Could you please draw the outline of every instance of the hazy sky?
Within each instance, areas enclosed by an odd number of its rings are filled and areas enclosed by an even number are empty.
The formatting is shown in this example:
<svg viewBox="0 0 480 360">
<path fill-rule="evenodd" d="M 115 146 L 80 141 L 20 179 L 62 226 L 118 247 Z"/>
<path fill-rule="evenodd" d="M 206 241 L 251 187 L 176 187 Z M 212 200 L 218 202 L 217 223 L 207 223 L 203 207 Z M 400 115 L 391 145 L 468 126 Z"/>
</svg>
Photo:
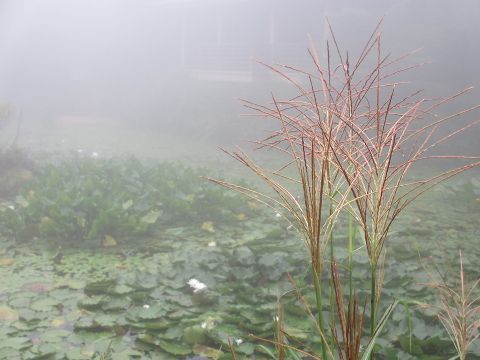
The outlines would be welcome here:
<svg viewBox="0 0 480 360">
<path fill-rule="evenodd" d="M 471 85 L 480 86 L 479 64 L 480 0 L 364 0 L 360 1 L 284 0 L 68 0 L 0 0 L 0 102 L 7 101 L 22 109 L 25 120 L 53 122 L 65 117 L 92 117 L 160 126 L 165 123 L 173 132 L 182 123 L 194 121 L 211 131 L 219 129 L 228 133 L 229 123 L 240 111 L 236 98 L 268 94 L 271 90 L 260 75 L 262 70 L 253 60 L 299 64 L 307 61 L 308 35 L 322 46 L 326 36 L 325 17 L 329 18 L 343 48 L 356 52 L 366 39 L 378 20 L 384 15 L 384 50 L 399 54 L 418 48 L 423 48 L 411 61 L 432 63 L 410 75 L 420 86 L 441 95 Z"/>
</svg>

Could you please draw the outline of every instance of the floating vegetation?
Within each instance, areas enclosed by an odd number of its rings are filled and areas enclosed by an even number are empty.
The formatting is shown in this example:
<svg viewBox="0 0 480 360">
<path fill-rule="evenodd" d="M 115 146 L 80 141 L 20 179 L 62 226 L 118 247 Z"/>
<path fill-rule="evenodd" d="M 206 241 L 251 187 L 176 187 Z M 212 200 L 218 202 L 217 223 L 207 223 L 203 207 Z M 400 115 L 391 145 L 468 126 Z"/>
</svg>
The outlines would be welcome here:
<svg viewBox="0 0 480 360">
<path fill-rule="evenodd" d="M 298 239 L 293 232 L 286 231 L 270 212 L 258 212 L 258 216 L 224 226 L 221 232 L 210 233 L 201 229 L 202 222 L 169 228 L 142 241 L 142 247 L 127 241 L 111 248 L 63 248 L 61 262 L 54 261 L 58 251 L 42 239 L 32 243 L 20 243 L 3 238 L 0 248 L 4 254 L 15 260 L 14 264 L 0 268 L 0 358 L 14 358 L 89 359 L 97 358 L 109 350 L 113 358 L 174 359 L 198 356 L 225 359 L 230 358 L 229 339 L 239 358 L 255 355 L 256 359 L 268 359 L 259 342 L 248 337 L 252 333 L 269 339 L 275 332 L 276 298 L 279 291 L 290 289 L 286 279 L 288 271 L 297 279 L 297 286 L 305 288 L 309 275 L 304 273 L 303 260 L 307 250 L 298 246 Z M 427 256 L 442 260 L 445 252 L 435 244 L 441 235 L 444 247 L 456 248 L 457 234 L 434 225 L 444 217 L 463 225 L 465 237 L 473 238 L 477 232 L 476 221 L 480 210 L 453 215 L 436 210 L 445 202 L 457 207 L 461 192 L 470 190 L 452 184 L 431 195 L 423 205 L 424 214 L 413 209 L 395 230 L 391 253 L 386 268 L 384 297 L 389 298 L 404 297 L 407 291 L 417 305 L 436 302 L 434 294 L 428 287 L 428 275 L 417 256 L 405 248 L 416 247 Z M 447 335 L 435 318 L 438 310 L 432 307 L 418 312 L 412 305 L 410 317 L 401 306 L 393 312 L 390 322 L 386 324 L 378 353 L 389 359 L 406 359 L 431 356 L 446 358 L 454 355 Z M 320 342 L 295 295 L 283 296 L 286 328 L 292 339 L 317 349 Z M 465 244 L 465 269 L 469 268 L 473 276 L 478 276 L 478 271 L 468 264 L 480 255 L 478 246 L 472 241 Z M 368 258 L 357 257 L 354 283 L 362 285 L 368 272 Z M 410 229 L 415 229 L 419 216 L 426 231 L 421 243 Z M 196 293 L 188 283 L 192 278 L 207 287 Z M 348 253 L 340 247 L 337 252 L 339 262 L 348 258 Z M 474 343 L 471 351 L 480 354 Z M 456 260 L 454 254 L 446 262 Z M 307 301 L 314 302 L 313 298 L 307 295 Z M 213 241 L 217 246 L 207 246 Z"/>
<path fill-rule="evenodd" d="M 84 157 L 61 159 L 58 163 L 44 165 L 37 170 L 32 178 L 24 184 L 13 201 L 2 204 L 0 211 L 0 219 L 5 233 L 13 235 L 18 239 L 45 238 L 80 244 L 86 241 L 102 243 L 104 247 L 116 246 L 118 240 L 151 235 L 161 227 L 194 224 L 209 232 L 214 232 L 214 222 L 225 224 L 237 222 L 237 211 L 247 211 L 248 203 L 240 197 L 232 195 L 201 180 L 202 171 L 171 164 L 146 165 L 133 158 L 125 159 L 105 159 Z"/>
</svg>

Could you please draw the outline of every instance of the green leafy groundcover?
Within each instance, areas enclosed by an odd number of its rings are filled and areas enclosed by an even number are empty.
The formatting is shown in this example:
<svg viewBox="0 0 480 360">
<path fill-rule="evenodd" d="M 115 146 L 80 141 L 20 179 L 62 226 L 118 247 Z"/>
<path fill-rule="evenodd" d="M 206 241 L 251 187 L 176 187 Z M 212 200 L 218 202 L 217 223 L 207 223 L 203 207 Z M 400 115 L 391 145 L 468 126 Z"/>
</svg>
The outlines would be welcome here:
<svg viewBox="0 0 480 360">
<path fill-rule="evenodd" d="M 109 164 L 99 159 L 84 159 L 91 174 L 125 164 L 125 174 L 138 168 L 136 178 L 165 171 L 149 192 L 159 188 L 170 189 L 169 199 L 176 199 L 168 212 L 165 199 L 160 210 L 169 213 L 170 218 L 159 217 L 141 241 L 123 242 L 108 248 L 54 246 L 43 240 L 19 242 L 7 237 L 0 238 L 0 359 L 229 359 L 228 342 L 232 342 L 239 359 L 266 360 L 268 356 L 248 334 L 272 339 L 274 333 L 277 295 L 282 295 L 286 326 L 291 342 L 308 351 L 317 351 L 320 342 L 314 326 L 299 304 L 286 279 L 290 272 L 309 303 L 314 301 L 312 289 L 305 287 L 306 252 L 298 234 L 288 229 L 284 219 L 276 214 L 250 209 L 248 203 L 198 180 L 199 172 L 167 165 L 146 166 L 133 160 L 116 160 Z M 398 298 L 405 306 L 396 307 L 379 340 L 378 359 L 449 359 L 454 352 L 446 334 L 435 317 L 437 308 L 418 306 L 424 303 L 436 304 L 434 293 L 426 284 L 429 280 L 426 264 L 434 258 L 438 264 L 457 264 L 456 251 L 460 245 L 465 252 L 465 266 L 473 279 L 479 276 L 477 263 L 480 253 L 478 245 L 479 185 L 475 181 L 453 186 L 444 186 L 403 217 L 389 240 L 389 254 L 385 270 L 385 302 Z M 355 282 L 356 288 L 366 288 L 367 256 L 362 256 L 361 243 L 357 243 Z M 29 190 L 57 196 L 58 192 L 32 185 L 42 177 L 36 173 L 34 179 L 21 193 L 26 202 Z M 193 278 L 207 286 L 196 292 L 189 284 Z M 81 167 L 62 163 L 45 167 L 46 174 L 64 166 Z M 346 260 L 348 253 L 340 248 L 336 250 L 339 263 Z M 480 349 L 477 344 L 469 359 L 479 359 Z M 174 178 L 172 188 L 159 179 Z M 212 215 L 202 213 L 208 206 L 214 207 Z M 69 181 L 80 173 L 74 171 L 75 176 L 57 175 Z M 137 215 L 140 219 L 152 209 L 145 209 Z M 177 185 L 184 192 L 172 194 Z M 138 198 L 132 197 L 132 204 L 125 211 L 129 211 Z M 337 237 L 338 246 L 347 240 Z M 131 200 L 126 196 L 122 204 Z M 342 234 L 341 223 L 337 233 Z M 23 202 L 17 198 L 16 206 Z M 141 181 L 148 188 L 147 180 Z"/>
<path fill-rule="evenodd" d="M 200 178 L 206 172 L 198 169 L 187 168 L 177 164 L 162 164 L 146 165 L 134 158 L 124 159 L 104 159 L 84 157 L 75 157 L 65 159 L 40 167 L 34 174 L 31 180 L 24 184 L 13 202 L 3 204 L 0 213 L 0 224 L 5 231 L 19 238 L 29 239 L 34 237 L 53 238 L 70 241 L 101 239 L 108 235 L 115 238 L 121 238 L 151 234 L 159 227 L 202 223 L 215 221 L 224 224 L 231 222 L 236 214 L 246 211 L 247 202 L 243 199 L 211 184 Z"/>
</svg>

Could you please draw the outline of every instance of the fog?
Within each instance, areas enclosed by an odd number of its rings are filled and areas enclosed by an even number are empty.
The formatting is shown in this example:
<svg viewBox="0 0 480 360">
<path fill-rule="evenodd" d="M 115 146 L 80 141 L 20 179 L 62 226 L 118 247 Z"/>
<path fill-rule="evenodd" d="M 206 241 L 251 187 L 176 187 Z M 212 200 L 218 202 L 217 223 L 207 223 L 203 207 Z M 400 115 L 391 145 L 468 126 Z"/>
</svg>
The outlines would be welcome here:
<svg viewBox="0 0 480 360">
<path fill-rule="evenodd" d="M 238 99 L 245 98 L 261 101 L 276 92 L 282 92 L 284 85 L 256 61 L 272 64 L 279 63 L 308 68 L 312 66 L 306 50 L 311 39 L 322 50 L 328 36 L 325 18 L 329 18 L 341 47 L 356 55 L 382 16 L 383 50 L 398 55 L 421 48 L 407 60 L 407 64 L 428 62 L 425 66 L 402 75 L 402 79 L 433 96 L 447 95 L 466 87 L 480 85 L 478 70 L 480 24 L 478 20 L 480 5 L 479 1 L 415 0 L 391 1 L 249 0 L 0 0 L 0 105 L 10 108 L 11 130 L 4 129 L 3 140 L 18 136 L 18 144 L 45 149 L 88 147 L 107 152 L 122 149 L 135 152 L 163 152 L 169 156 L 178 151 L 200 154 L 196 149 L 186 148 L 185 143 L 196 144 L 213 153 L 218 144 L 230 144 L 257 137 L 263 126 L 260 121 L 241 117 L 243 110 Z M 459 102 L 459 108 L 479 103 L 479 92 L 475 90 Z M 480 131 L 472 131 L 464 146 L 472 151 Z"/>
<path fill-rule="evenodd" d="M 480 340 L 466 351 L 480 329 L 480 265 L 480 40 L 480 0 L 0 0 L 0 359 L 179 359 L 183 360 L 350 359 L 480 359 Z M 293 70 L 316 73 L 317 58 L 334 84 L 325 92 L 328 105 L 318 109 L 308 96 L 300 96 L 294 82 L 309 80 Z M 270 106 L 283 119 L 299 116 L 278 131 L 278 121 L 249 115 L 241 99 Z M 424 109 L 473 85 L 473 90 L 432 112 Z M 389 78 L 383 64 L 411 53 L 392 69 L 410 68 Z M 366 44 L 373 45 L 360 70 L 354 67 Z M 315 99 L 322 99 L 319 75 L 312 81 Z M 268 68 L 279 63 L 292 82 Z M 257 138 L 263 150 L 249 156 Z M 478 111 L 449 117 L 478 104 Z M 310 45 L 318 49 L 318 58 L 309 54 Z M 247 150 L 224 154 L 238 145 Z M 390 89 L 395 88 L 396 99 L 390 102 Z M 413 101 L 407 96 L 424 88 Z M 272 103 L 272 94 L 281 100 L 301 99 Z"/>
</svg>

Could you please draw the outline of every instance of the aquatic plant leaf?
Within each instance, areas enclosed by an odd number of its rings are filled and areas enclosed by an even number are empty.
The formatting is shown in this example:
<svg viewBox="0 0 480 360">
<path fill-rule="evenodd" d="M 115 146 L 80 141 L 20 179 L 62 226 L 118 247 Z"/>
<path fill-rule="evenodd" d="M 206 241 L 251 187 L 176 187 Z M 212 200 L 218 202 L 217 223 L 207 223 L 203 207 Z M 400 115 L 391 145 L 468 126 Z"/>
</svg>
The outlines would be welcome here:
<svg viewBox="0 0 480 360">
<path fill-rule="evenodd" d="M 305 331 L 301 329 L 292 327 L 287 324 L 285 327 L 285 333 L 289 335 L 288 336 L 297 340 L 301 342 L 303 342 L 309 338 L 310 334 Z"/>
<path fill-rule="evenodd" d="M 40 337 L 42 342 L 45 343 L 57 343 L 61 342 L 70 335 L 71 335 L 71 331 L 59 328 L 57 329 L 49 329 L 43 332 Z"/>
<path fill-rule="evenodd" d="M 206 329 L 201 327 L 202 326 L 191 326 L 185 328 L 183 334 L 183 341 L 187 344 L 192 345 L 199 344 L 203 344 L 206 342 L 207 338 L 206 333 L 207 333 Z"/>
<path fill-rule="evenodd" d="M 202 222 L 201 229 L 214 234 L 215 230 L 213 222 L 209 221 Z"/>
<path fill-rule="evenodd" d="M 96 316 L 95 315 L 94 322 L 95 324 L 102 328 L 113 328 L 116 324 L 116 317 L 109 314 L 100 314 Z"/>
<path fill-rule="evenodd" d="M 6 347 L 0 346 L 0 358 L 3 359 L 21 359 L 20 357 L 20 353 L 17 349 L 10 347 Z"/>
<path fill-rule="evenodd" d="M 90 295 L 107 294 L 116 285 L 116 280 L 114 279 L 105 279 L 103 280 L 96 281 L 88 283 L 87 283 L 84 289 L 85 294 Z"/>
<path fill-rule="evenodd" d="M 104 303 L 109 301 L 108 300 L 106 296 L 100 295 L 96 295 L 98 296 L 93 296 L 87 297 L 79 301 L 78 304 L 79 307 L 82 308 L 89 310 L 94 310 L 101 307 Z"/>
<path fill-rule="evenodd" d="M 254 264 L 255 264 L 256 260 L 255 256 L 251 249 L 246 246 L 242 246 L 235 249 L 234 249 L 232 258 L 235 262 L 236 263 L 243 266 L 250 266 Z"/>
<path fill-rule="evenodd" d="M 130 309 L 127 314 L 127 317 L 132 320 L 136 321 L 149 320 L 153 320 L 158 319 L 165 316 L 166 312 L 164 308 L 160 305 L 147 305 L 149 306 L 144 306 Z"/>
<path fill-rule="evenodd" d="M 255 345 L 251 343 L 247 342 L 244 342 L 237 346 L 235 346 L 235 351 L 246 355 L 251 355 L 253 354 L 255 349 Z"/>
<path fill-rule="evenodd" d="M 211 359 L 218 359 L 225 354 L 219 349 L 217 349 L 203 345 L 198 344 L 193 346 L 193 353 L 197 355 Z"/>
<path fill-rule="evenodd" d="M 117 285 L 112 289 L 112 293 L 115 294 L 120 295 L 124 295 L 129 293 L 133 291 L 133 288 L 123 284 L 119 284 L 121 285 Z"/>
<path fill-rule="evenodd" d="M 61 279 L 56 285 L 59 287 L 67 287 L 73 290 L 79 290 L 84 288 L 85 286 L 85 281 L 78 280 L 72 279 Z"/>
<path fill-rule="evenodd" d="M 19 316 L 18 312 L 8 306 L 4 305 L 0 305 L 0 321 L 11 322 L 18 320 Z"/>
<path fill-rule="evenodd" d="M 15 264 L 15 259 L 11 258 L 4 258 L 0 259 L 0 266 L 10 266 L 14 264 Z"/>
<path fill-rule="evenodd" d="M 49 297 L 46 297 L 36 300 L 31 303 L 30 307 L 32 310 L 41 311 L 51 311 L 53 307 L 59 304 L 60 302 L 59 300 Z"/>
<path fill-rule="evenodd" d="M 9 337 L 11 338 L 4 339 L 0 345 L 0 348 L 11 348 L 17 350 L 22 350 L 27 348 L 31 346 L 32 345 L 29 338 L 27 337 Z"/>
<path fill-rule="evenodd" d="M 59 328 L 64 327 L 67 323 L 66 319 L 62 318 L 56 318 L 51 321 L 51 326 L 55 328 Z"/>
<path fill-rule="evenodd" d="M 130 199 L 128 200 L 122 204 L 122 208 L 123 210 L 127 210 L 133 205 L 133 201 Z"/>
<path fill-rule="evenodd" d="M 173 355 L 180 356 L 180 355 L 184 356 L 192 353 L 192 350 L 190 346 L 183 345 L 168 341 L 162 340 L 149 334 L 141 334 L 137 339 L 145 343 L 159 347 L 166 352 Z"/>
<path fill-rule="evenodd" d="M 22 309 L 20 312 L 19 318 L 27 322 L 38 321 L 46 318 L 47 314 L 35 311 L 33 311 L 29 309 Z"/>
<path fill-rule="evenodd" d="M 29 203 L 27 199 L 22 195 L 17 195 L 15 198 L 15 203 L 21 207 L 25 208 L 29 206 Z"/>
<path fill-rule="evenodd" d="M 161 319 L 157 320 L 153 320 L 134 323 L 130 324 L 135 328 L 148 330 L 157 331 L 161 330 L 168 329 L 172 326 L 171 322 L 164 319 Z"/>
<path fill-rule="evenodd" d="M 240 337 L 241 333 L 239 329 L 234 325 L 230 324 L 219 323 L 221 324 L 217 324 L 212 330 L 208 331 L 208 337 L 217 343 L 227 346 L 229 345 L 229 339 L 232 337 Z"/>
<path fill-rule="evenodd" d="M 273 253 L 267 253 L 259 257 L 258 264 L 266 267 L 276 267 L 280 265 L 282 263 L 285 256 L 285 253 L 281 252 L 275 252 Z"/>
<path fill-rule="evenodd" d="M 36 282 L 32 282 L 24 283 L 21 288 L 24 290 L 38 294 L 44 293 L 49 291 L 53 289 L 55 287 L 53 283 L 46 282 L 42 281 L 38 281 Z"/>
<path fill-rule="evenodd" d="M 169 342 L 162 340 L 158 340 L 158 346 L 164 350 L 165 351 L 173 355 L 180 356 L 184 356 L 192 353 L 192 351 L 191 347 L 179 344 Z"/>
<path fill-rule="evenodd" d="M 112 311 L 123 311 L 127 309 L 130 305 L 130 301 L 126 298 L 110 298 L 106 299 L 105 299 L 100 303 L 102 310 L 111 312 Z"/>
<path fill-rule="evenodd" d="M 102 242 L 102 246 L 106 248 L 113 247 L 117 246 L 117 242 L 113 236 L 107 234 L 107 235 L 104 236 L 104 238 Z"/>
<path fill-rule="evenodd" d="M 84 353 L 86 352 L 82 349 L 73 349 L 65 353 L 65 358 L 69 360 L 88 360 L 93 358 L 94 353 Z"/>
<path fill-rule="evenodd" d="M 41 343 L 43 344 L 33 345 L 26 354 L 23 354 L 23 359 L 26 360 L 36 360 L 47 359 L 56 354 L 57 352 L 57 346 L 56 348 L 53 344 L 45 343 Z"/>
<path fill-rule="evenodd" d="M 160 216 L 161 215 L 161 211 L 155 210 L 151 210 L 151 211 L 142 217 L 141 217 L 140 221 L 147 224 L 154 224 Z"/>
</svg>

